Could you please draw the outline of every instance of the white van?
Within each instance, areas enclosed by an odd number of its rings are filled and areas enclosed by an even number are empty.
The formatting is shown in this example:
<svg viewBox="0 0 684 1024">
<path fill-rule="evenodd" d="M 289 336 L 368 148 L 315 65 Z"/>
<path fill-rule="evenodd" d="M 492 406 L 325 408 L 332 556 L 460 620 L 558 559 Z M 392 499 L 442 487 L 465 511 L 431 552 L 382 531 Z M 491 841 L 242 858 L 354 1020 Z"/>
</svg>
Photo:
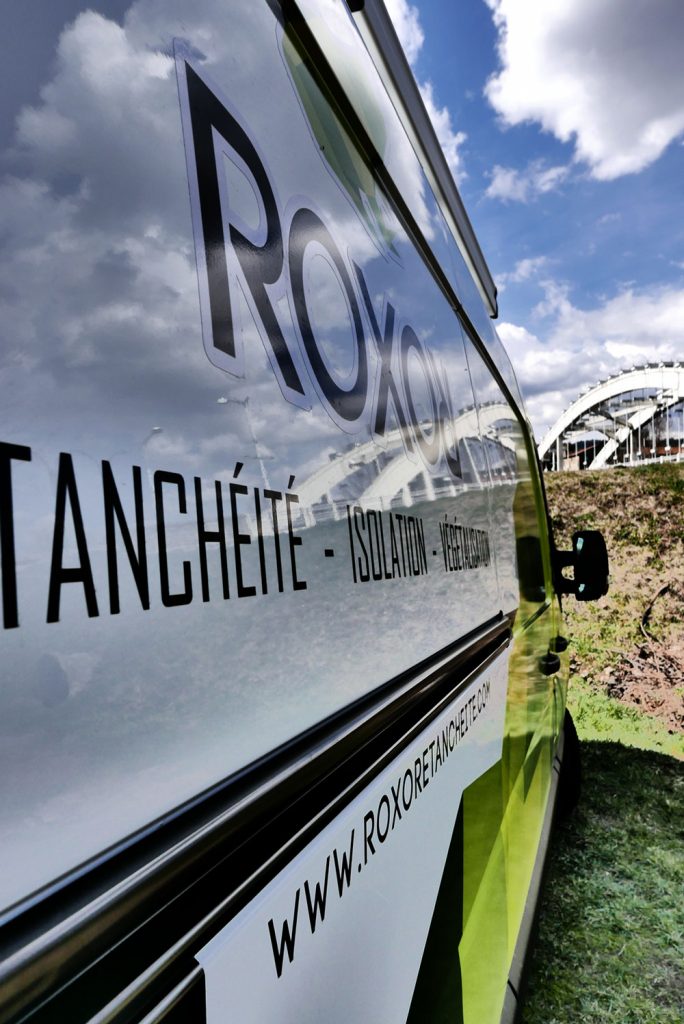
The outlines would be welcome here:
<svg viewBox="0 0 684 1024">
<path fill-rule="evenodd" d="M 1 762 L 0 1021 L 201 1024 L 496 1022 L 513 1016 L 559 777 L 563 748 L 567 663 L 557 591 L 590 598 L 604 592 L 608 565 L 596 536 L 578 534 L 573 555 L 553 553 L 534 444 L 513 371 L 491 323 L 497 312 L 495 287 L 381 0 L 62 0 L 18 6 L 7 21 L 0 199 L 2 346 L 0 352 Z"/>
</svg>

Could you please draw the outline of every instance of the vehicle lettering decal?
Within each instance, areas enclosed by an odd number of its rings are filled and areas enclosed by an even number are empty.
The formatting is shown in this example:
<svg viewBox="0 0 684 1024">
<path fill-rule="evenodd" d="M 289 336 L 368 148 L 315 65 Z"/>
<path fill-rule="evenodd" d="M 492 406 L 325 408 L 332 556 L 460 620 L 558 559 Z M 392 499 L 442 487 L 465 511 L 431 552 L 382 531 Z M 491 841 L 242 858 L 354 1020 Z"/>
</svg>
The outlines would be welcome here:
<svg viewBox="0 0 684 1024">
<path fill-rule="evenodd" d="M 245 296 L 285 400 L 309 409 L 317 399 L 339 428 L 351 434 L 364 433 L 381 439 L 386 431 L 389 402 L 399 424 L 407 457 L 418 455 L 428 471 L 435 475 L 447 472 L 455 481 L 463 478 L 454 424 L 454 407 L 445 368 L 410 323 L 403 320 L 385 297 L 382 324 L 378 321 L 362 269 L 352 255 L 346 256 L 311 199 L 292 197 L 287 204 L 279 200 L 271 174 L 247 128 L 214 86 L 210 87 L 177 42 L 176 59 L 196 253 L 204 343 L 209 361 L 234 376 L 244 377 L 244 356 L 235 326 L 234 298 L 239 287 Z M 353 379 L 342 385 L 328 369 L 309 317 L 303 269 L 309 248 L 325 254 L 341 287 L 353 327 L 355 354 Z M 218 165 L 217 152 L 225 152 L 246 174 L 259 203 L 260 225 L 249 229 L 234 212 Z M 409 368 L 409 360 L 429 392 L 430 423 L 421 422 L 416 412 Z M 286 297 L 292 321 L 287 330 L 280 320 L 280 298 Z M 287 340 L 294 334 L 298 347 Z"/>
</svg>

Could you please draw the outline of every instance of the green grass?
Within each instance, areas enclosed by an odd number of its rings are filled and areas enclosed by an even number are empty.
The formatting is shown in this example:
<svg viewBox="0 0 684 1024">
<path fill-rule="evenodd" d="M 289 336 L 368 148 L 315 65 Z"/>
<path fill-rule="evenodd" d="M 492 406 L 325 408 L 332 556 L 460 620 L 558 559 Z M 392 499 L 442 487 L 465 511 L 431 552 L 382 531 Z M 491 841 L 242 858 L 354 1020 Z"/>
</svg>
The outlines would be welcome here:
<svg viewBox="0 0 684 1024">
<path fill-rule="evenodd" d="M 633 708 L 614 699 L 587 683 L 580 676 L 573 676 L 570 682 L 568 697 L 568 706 L 582 740 L 612 742 L 677 757 L 684 758 L 684 735 L 672 732 L 658 719 L 649 717 Z"/>
<path fill-rule="evenodd" d="M 528 996 L 522 1019 L 525 1024 L 680 1024 L 684 1018 L 684 859 L 682 853 L 684 778 L 681 761 L 654 752 L 611 742 L 583 742 L 583 795 L 580 808 L 556 830 L 543 893 L 539 932 L 530 971 Z"/>
</svg>

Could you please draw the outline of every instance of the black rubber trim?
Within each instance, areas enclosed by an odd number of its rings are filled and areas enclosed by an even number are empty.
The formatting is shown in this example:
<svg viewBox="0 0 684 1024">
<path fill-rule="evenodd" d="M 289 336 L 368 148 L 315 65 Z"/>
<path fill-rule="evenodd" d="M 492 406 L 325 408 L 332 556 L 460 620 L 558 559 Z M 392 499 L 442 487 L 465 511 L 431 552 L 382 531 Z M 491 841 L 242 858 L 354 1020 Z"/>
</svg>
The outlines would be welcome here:
<svg viewBox="0 0 684 1024">
<path fill-rule="evenodd" d="M 155 1024 L 162 1021 L 167 1024 L 206 1024 L 206 998 L 204 972 L 201 966 L 197 966 L 143 1018 L 140 1024 Z"/>
<path fill-rule="evenodd" d="M 249 880 L 259 873 L 257 889 L 266 883 L 269 869 L 275 870 L 279 851 L 297 852 L 295 838 L 325 825 L 325 813 L 339 813 L 341 793 L 349 800 L 360 778 L 366 786 L 388 750 L 409 739 L 416 722 L 421 722 L 497 651 L 510 641 L 512 616 L 500 614 L 490 622 L 291 741 L 66 879 L 15 911 L 0 930 L 1 1022 L 22 1020 L 30 1010 L 33 1020 L 86 1020 L 129 985 L 144 968 L 165 953 L 223 900 L 229 900 L 231 917 L 250 897 Z M 193 961 L 175 955 L 162 989 L 167 992 L 187 974 Z"/>
</svg>

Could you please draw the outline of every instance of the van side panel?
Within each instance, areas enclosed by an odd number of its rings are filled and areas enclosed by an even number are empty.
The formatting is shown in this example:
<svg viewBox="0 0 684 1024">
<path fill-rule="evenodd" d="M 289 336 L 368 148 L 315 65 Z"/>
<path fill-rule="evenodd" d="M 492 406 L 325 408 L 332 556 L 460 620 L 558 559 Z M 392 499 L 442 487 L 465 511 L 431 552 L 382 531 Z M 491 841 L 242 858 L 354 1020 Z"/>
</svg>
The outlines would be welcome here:
<svg viewBox="0 0 684 1024">
<path fill-rule="evenodd" d="M 17 86 L 11 120 L 0 124 L 1 151 L 13 161 L 0 187 L 3 346 L 0 350 L 0 517 L 3 685 L 0 689 L 0 841 L 11 869 L 0 873 L 0 1020 L 220 1021 L 435 1021 L 494 1024 L 499 1020 L 549 798 L 568 670 L 548 658 L 561 621 L 552 585 L 547 523 L 531 437 L 515 378 L 452 231 L 449 218 L 343 1 L 65 0 L 63 12 L 17 43 L 36 79 Z"/>
<path fill-rule="evenodd" d="M 57 268 L 37 291 L 30 287 L 36 241 L 19 219 L 3 250 L 10 288 L 6 323 L 22 325 L 6 350 L 7 387 L 17 400 L 2 406 L 2 441 L 30 451 L 30 461 L 10 457 L 19 623 L 2 633 L 6 679 L 0 703 L 14 734 L 2 777 L 8 782 L 4 836 L 18 870 L 3 875 L 2 905 L 7 906 L 123 840 L 500 613 L 484 478 L 472 469 L 462 435 L 474 403 L 459 323 L 349 128 L 326 97 L 296 37 L 261 3 L 229 5 L 222 14 L 201 3 L 162 19 L 166 51 L 158 51 L 158 25 L 143 5 L 124 29 L 103 15 L 82 13 L 62 30 L 57 76 L 83 86 L 68 112 L 85 145 L 101 93 L 79 77 L 107 40 L 120 39 L 129 75 L 140 75 L 136 110 L 84 178 L 83 153 L 63 147 L 51 172 L 43 148 L 25 148 L 19 174 L 6 185 L 15 199 L 52 172 L 42 245 Z M 108 186 L 109 167 L 124 165 L 133 149 L 144 155 L 137 179 L 116 190 Z M 441 231 L 436 204 L 425 190 L 420 221 L 435 239 Z M 211 23 L 216 45 L 207 52 L 203 25 Z M 59 199 L 73 175 L 82 188 Z M 94 79 L 104 89 L 107 72 L 102 64 Z M 67 115 L 44 104 L 39 116 Z M 57 258 L 69 238 L 70 260 Z M 256 83 L 249 53 L 262 69 Z"/>
</svg>

